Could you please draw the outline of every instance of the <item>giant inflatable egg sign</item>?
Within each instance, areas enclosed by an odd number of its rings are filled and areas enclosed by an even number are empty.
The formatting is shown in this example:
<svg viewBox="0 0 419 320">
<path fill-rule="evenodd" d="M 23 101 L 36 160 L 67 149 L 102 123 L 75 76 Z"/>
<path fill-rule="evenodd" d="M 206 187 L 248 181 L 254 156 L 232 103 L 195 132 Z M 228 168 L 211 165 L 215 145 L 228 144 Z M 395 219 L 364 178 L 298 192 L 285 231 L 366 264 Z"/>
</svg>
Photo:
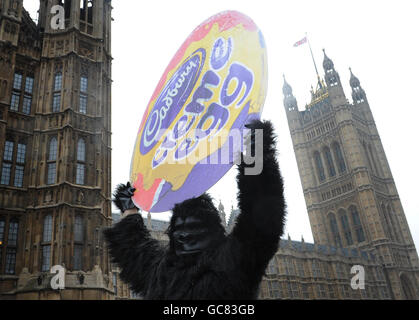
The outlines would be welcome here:
<svg viewBox="0 0 419 320">
<path fill-rule="evenodd" d="M 245 124 L 251 120 L 260 117 L 267 90 L 267 58 L 264 40 L 261 32 L 250 18 L 236 11 L 225 11 L 210 18 L 197 27 L 180 48 L 165 71 L 148 105 L 140 126 L 131 162 L 130 181 L 136 189 L 133 200 L 136 205 L 145 211 L 160 212 L 171 210 L 175 204 L 190 198 L 199 196 L 211 187 L 232 167 L 234 159 L 239 153 L 241 145 L 237 143 L 231 143 L 228 133 L 242 130 Z M 220 160 L 227 151 L 227 161 Z"/>
</svg>

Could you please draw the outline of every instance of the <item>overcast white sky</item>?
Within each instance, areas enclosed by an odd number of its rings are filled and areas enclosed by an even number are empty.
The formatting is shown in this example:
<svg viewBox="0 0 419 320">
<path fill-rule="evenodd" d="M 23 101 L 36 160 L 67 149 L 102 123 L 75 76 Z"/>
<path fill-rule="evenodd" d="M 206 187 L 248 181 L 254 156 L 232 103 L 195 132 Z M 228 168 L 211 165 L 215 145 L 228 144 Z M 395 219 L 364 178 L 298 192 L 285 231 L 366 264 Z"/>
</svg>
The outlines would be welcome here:
<svg viewBox="0 0 419 320">
<path fill-rule="evenodd" d="M 179 47 L 196 26 L 212 15 L 225 10 L 237 10 L 251 17 L 263 32 L 268 50 L 269 76 L 269 88 L 262 117 L 273 121 L 279 137 L 278 145 L 280 166 L 285 182 L 285 192 L 288 205 L 288 215 L 285 236 L 289 233 L 292 239 L 299 240 L 303 234 L 306 241 L 313 241 L 282 99 L 283 73 L 291 85 L 301 110 L 310 99 L 310 86 L 316 84 L 316 76 L 307 44 L 294 49 L 293 44 L 308 34 L 320 74 L 324 74 L 322 66 L 323 56 L 322 47 L 333 61 L 342 81 L 347 98 L 352 101 L 349 83 L 349 66 L 360 80 L 368 98 L 416 246 L 419 246 L 419 205 L 417 200 L 416 184 L 419 180 L 418 165 L 418 133 L 417 128 L 419 115 L 418 86 L 419 65 L 418 24 L 419 1 L 415 0 L 409 1 L 326 1 L 218 0 L 204 1 L 170 0 L 163 1 L 113 0 L 113 52 L 112 147 L 112 186 L 128 180 L 131 155 L 137 131 L 146 106 L 164 70 Z M 236 206 L 235 170 L 233 169 L 209 191 L 218 203 L 221 199 L 229 214 L 232 205 Z M 35 16 L 39 0 L 24 0 L 25 7 Z M 152 214 L 153 218 L 169 218 L 169 214 Z"/>
</svg>

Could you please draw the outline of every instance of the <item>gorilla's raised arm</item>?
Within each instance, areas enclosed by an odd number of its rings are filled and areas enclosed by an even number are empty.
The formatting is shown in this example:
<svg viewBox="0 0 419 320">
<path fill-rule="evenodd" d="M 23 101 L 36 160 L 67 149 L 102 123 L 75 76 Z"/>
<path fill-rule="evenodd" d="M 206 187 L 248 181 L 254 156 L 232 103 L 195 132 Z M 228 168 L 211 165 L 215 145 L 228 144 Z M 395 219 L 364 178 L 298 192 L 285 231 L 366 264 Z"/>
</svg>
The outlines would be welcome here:
<svg viewBox="0 0 419 320">
<path fill-rule="evenodd" d="M 143 221 L 141 214 L 131 214 L 123 218 L 117 223 L 113 227 L 105 229 L 103 233 L 107 242 L 110 254 L 112 258 L 112 262 L 117 264 L 121 269 L 120 277 L 124 282 L 128 283 L 135 292 L 145 295 L 152 283 L 157 266 L 164 255 L 164 250 L 158 242 L 158 241 L 152 238 Z M 114 202 L 123 213 L 127 209 L 134 208 L 129 192 L 135 191 L 128 185 L 119 185 L 114 195 Z"/>
<path fill-rule="evenodd" d="M 243 155 L 241 163 L 238 167 L 237 181 L 239 190 L 238 197 L 238 205 L 241 212 L 237 219 L 236 225 L 232 232 L 232 236 L 238 240 L 243 248 L 243 263 L 247 263 L 249 272 L 262 275 L 269 261 L 277 250 L 280 237 L 283 233 L 285 218 L 285 202 L 283 192 L 283 183 L 276 157 L 275 136 L 272 123 L 268 121 L 263 122 L 256 120 L 246 126 L 252 130 L 252 148 L 257 143 L 261 143 L 261 141 L 255 140 L 255 129 L 263 129 L 263 167 L 262 172 L 258 175 L 246 175 L 245 168 L 250 168 L 255 165 L 247 165 L 243 160 Z"/>
</svg>

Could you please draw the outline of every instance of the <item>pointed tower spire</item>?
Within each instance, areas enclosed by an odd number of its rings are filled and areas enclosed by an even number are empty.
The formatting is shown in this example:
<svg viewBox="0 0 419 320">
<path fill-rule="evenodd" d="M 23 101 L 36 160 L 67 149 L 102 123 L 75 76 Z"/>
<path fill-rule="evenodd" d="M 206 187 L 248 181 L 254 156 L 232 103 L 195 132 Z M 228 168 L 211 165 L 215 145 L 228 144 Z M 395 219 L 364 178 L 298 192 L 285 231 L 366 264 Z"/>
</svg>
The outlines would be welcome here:
<svg viewBox="0 0 419 320">
<path fill-rule="evenodd" d="M 350 85 L 352 88 L 359 87 L 360 87 L 360 82 L 358 78 L 353 74 L 351 67 L 349 67 L 350 73 L 351 74 L 350 81 Z"/>
<path fill-rule="evenodd" d="M 323 67 L 325 71 L 326 72 L 330 70 L 334 70 L 334 65 L 332 60 L 326 55 L 325 50 L 324 48 L 322 49 L 324 54 Z"/>
<path fill-rule="evenodd" d="M 292 95 L 292 87 L 287 83 L 284 73 L 283 76 L 284 81 L 283 88 L 283 93 L 285 97 Z"/>
<path fill-rule="evenodd" d="M 298 111 L 298 108 L 296 99 L 293 94 L 292 89 L 292 88 L 287 82 L 285 78 L 285 75 L 283 75 L 284 81 L 283 88 L 282 88 L 284 96 L 284 105 L 287 111 Z"/>
<path fill-rule="evenodd" d="M 325 73 L 325 77 L 326 83 L 328 87 L 333 87 L 341 84 L 339 75 L 336 70 L 335 70 L 333 61 L 326 55 L 325 50 L 323 47 L 324 58 L 323 62 L 323 66 Z"/>
<path fill-rule="evenodd" d="M 301 250 L 304 251 L 306 247 L 305 245 L 305 241 L 303 236 L 302 234 L 301 241 Z"/>
<path fill-rule="evenodd" d="M 366 96 L 365 92 L 361 87 L 359 79 L 354 75 L 351 68 L 349 68 L 351 76 L 350 79 L 350 85 L 352 89 L 352 94 L 353 102 L 354 104 L 358 104 L 363 102 L 366 101 Z"/>
<path fill-rule="evenodd" d="M 224 207 L 221 200 L 220 201 L 218 208 L 220 211 L 224 211 Z"/>
</svg>

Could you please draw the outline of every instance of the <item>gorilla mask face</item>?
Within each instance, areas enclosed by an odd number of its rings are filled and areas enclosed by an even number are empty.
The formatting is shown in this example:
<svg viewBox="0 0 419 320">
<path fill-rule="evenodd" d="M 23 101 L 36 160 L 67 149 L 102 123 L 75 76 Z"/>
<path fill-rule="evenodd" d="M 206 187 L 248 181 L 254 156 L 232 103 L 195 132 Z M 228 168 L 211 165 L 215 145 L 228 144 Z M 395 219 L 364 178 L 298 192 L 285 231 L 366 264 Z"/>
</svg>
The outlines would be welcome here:
<svg viewBox="0 0 419 320">
<path fill-rule="evenodd" d="M 184 201 L 184 202 L 175 206 L 173 210 L 173 215 L 170 224 L 168 232 L 170 240 L 170 245 L 176 256 L 183 256 L 194 255 L 211 248 L 217 245 L 220 240 L 224 238 L 224 230 L 217 210 L 213 204 L 211 198 L 205 194 L 200 197 Z"/>
<path fill-rule="evenodd" d="M 173 238 L 175 251 L 176 255 L 181 256 L 179 255 L 193 254 L 198 253 L 210 247 L 213 241 L 213 238 L 207 227 L 203 223 L 199 218 L 194 216 L 190 216 L 185 218 L 181 217 L 176 218 L 174 224 Z"/>
</svg>

